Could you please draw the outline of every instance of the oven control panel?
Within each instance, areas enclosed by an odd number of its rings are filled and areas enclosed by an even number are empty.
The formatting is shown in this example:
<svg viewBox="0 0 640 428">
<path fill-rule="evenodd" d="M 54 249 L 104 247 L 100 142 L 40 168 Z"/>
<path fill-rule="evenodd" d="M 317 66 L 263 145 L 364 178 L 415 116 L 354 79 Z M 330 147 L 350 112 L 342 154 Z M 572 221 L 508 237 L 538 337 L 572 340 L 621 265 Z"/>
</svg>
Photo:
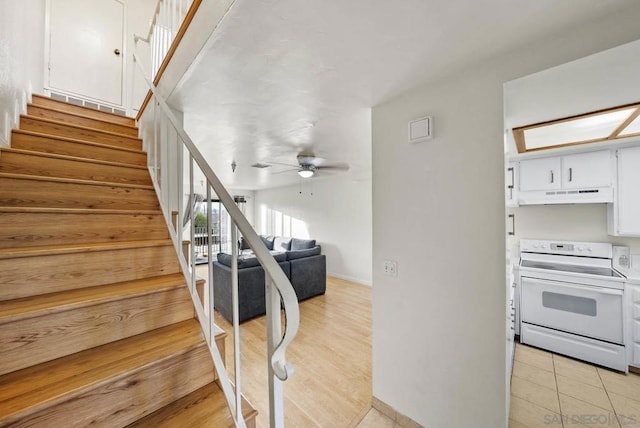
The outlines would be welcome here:
<svg viewBox="0 0 640 428">
<path fill-rule="evenodd" d="M 613 246 L 609 243 L 597 243 L 566 241 L 537 240 L 520 240 L 520 248 L 522 252 L 552 254 L 576 256 L 581 256 L 603 258 L 611 259 L 613 254 Z"/>
<path fill-rule="evenodd" d="M 575 248 L 573 244 L 553 243 L 551 243 L 550 246 L 551 250 L 560 251 L 572 252 Z"/>
</svg>

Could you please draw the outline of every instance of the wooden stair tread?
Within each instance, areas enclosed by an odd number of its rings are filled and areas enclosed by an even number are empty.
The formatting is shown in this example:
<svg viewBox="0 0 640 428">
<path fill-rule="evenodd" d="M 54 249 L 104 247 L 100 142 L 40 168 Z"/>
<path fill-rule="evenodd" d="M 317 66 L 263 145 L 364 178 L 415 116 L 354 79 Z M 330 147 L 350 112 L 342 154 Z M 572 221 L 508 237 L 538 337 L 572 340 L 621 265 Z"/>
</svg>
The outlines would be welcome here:
<svg viewBox="0 0 640 428">
<path fill-rule="evenodd" d="M 61 214 L 116 214 L 131 215 L 131 210 L 109 209 L 100 209 L 78 208 L 66 208 L 44 207 L 8 207 L 0 206 L 0 213 L 38 213 Z M 155 215 L 162 214 L 162 210 L 136 210 L 135 213 L 141 215 Z"/>
<path fill-rule="evenodd" d="M 72 396 L 77 396 L 87 389 L 156 363 L 172 356 L 185 353 L 193 349 L 206 345 L 199 323 L 195 318 L 93 348 L 51 361 L 0 376 L 0 416 L 9 417 L 27 411 L 32 411 L 55 404 Z"/>
<path fill-rule="evenodd" d="M 75 110 L 82 111 L 86 114 L 98 114 L 103 117 L 110 117 L 118 123 L 122 121 L 126 121 L 131 123 L 135 123 L 135 118 L 101 110 L 86 106 L 82 106 L 55 99 L 50 97 L 38 94 L 32 94 L 33 105 L 46 106 L 45 104 L 53 104 L 72 108 Z"/>
<path fill-rule="evenodd" d="M 119 126 L 133 130 L 138 130 L 137 126 L 130 124 L 123 124 L 115 123 L 111 121 L 98 118 L 79 113 L 71 112 L 58 109 L 53 107 L 29 103 L 26 108 L 33 107 L 43 110 L 50 111 L 56 113 L 60 113 L 71 116 L 94 121 L 101 122 L 108 125 L 115 125 Z"/>
<path fill-rule="evenodd" d="M 217 381 L 209 383 L 209 384 L 139 420 L 129 426 L 129 428 L 182 427 L 198 428 L 203 427 L 230 428 L 235 426 L 223 392 Z M 243 398 L 242 407 L 243 418 L 248 421 L 256 417 L 258 412 Z"/>
<path fill-rule="evenodd" d="M 110 136 L 135 140 L 142 142 L 141 138 L 128 135 L 104 130 L 97 128 L 88 127 L 66 122 L 50 119 L 45 118 L 37 116 L 26 115 L 22 114 L 24 115 L 20 115 L 21 120 L 27 119 L 52 125 L 72 128 L 80 130 L 89 131 Z"/>
<path fill-rule="evenodd" d="M 161 240 L 152 240 L 130 241 L 90 243 L 47 246 L 26 247 L 16 248 L 0 248 L 0 260 L 5 259 L 65 254 L 72 254 L 126 249 L 137 248 L 142 248 L 172 246 L 173 244 L 170 239 L 163 239 Z"/>
<path fill-rule="evenodd" d="M 38 132 L 46 135 L 59 136 L 64 136 L 70 138 L 90 141 L 114 146 L 118 146 L 130 148 L 138 150 L 142 150 L 143 146 L 140 138 L 136 136 L 122 134 L 117 132 L 105 131 L 100 129 L 77 125 L 65 122 L 28 115 L 20 115 L 20 129 Z"/>
<path fill-rule="evenodd" d="M 40 176 L 20 174 L 6 173 L 0 173 L 0 179 L 5 178 L 10 179 L 27 180 L 51 182 L 75 184 L 98 186 L 112 187 L 131 188 L 149 190 L 154 190 L 153 185 L 147 185 L 111 182 L 67 178 L 53 177 Z"/>
<path fill-rule="evenodd" d="M 147 166 L 117 162 L 87 158 L 64 155 L 59 154 L 12 148 L 2 148 L 0 152 L 12 153 L 47 158 L 63 160 L 96 164 L 119 167 L 143 170 L 147 170 Z"/>
<path fill-rule="evenodd" d="M 0 223 L 6 232 L 0 235 L 0 325 L 8 335 L 3 336 L 0 388 L 0 426 L 52 426 L 75 425 L 123 426 L 164 408 L 209 384 L 219 391 L 207 343 L 196 318 L 189 294 L 165 220 L 147 170 L 147 161 L 134 119 L 35 95 L 33 102 L 20 118 L 23 129 L 11 131 L 16 146 L 1 150 L 6 158 L 0 173 Z M 214 426 L 233 426 L 223 393 L 210 392 L 200 401 L 210 408 L 214 394 L 223 411 Z M 193 402 L 174 421 L 192 420 L 204 407 Z M 216 327 L 214 333 L 223 350 L 225 333 Z M 258 414 L 250 405 L 244 413 L 248 416 Z M 197 277 L 196 284 L 200 290 L 205 281 Z M 193 423 L 211 425 L 211 419 Z"/>
<path fill-rule="evenodd" d="M 28 135 L 50 139 L 66 141 L 74 143 L 106 148 L 139 154 L 146 154 L 143 150 L 130 148 L 119 146 L 111 145 L 103 143 L 99 143 L 85 140 L 77 139 L 67 137 L 27 130 L 19 129 L 13 129 L 12 132 L 13 133 Z"/>
<path fill-rule="evenodd" d="M 107 302 L 123 300 L 133 296 L 147 295 L 185 285 L 184 275 L 176 273 L 168 275 L 87 288 L 72 290 L 33 297 L 12 300 L 0 302 L 0 324 L 66 311 L 79 307 L 95 305 Z"/>
</svg>

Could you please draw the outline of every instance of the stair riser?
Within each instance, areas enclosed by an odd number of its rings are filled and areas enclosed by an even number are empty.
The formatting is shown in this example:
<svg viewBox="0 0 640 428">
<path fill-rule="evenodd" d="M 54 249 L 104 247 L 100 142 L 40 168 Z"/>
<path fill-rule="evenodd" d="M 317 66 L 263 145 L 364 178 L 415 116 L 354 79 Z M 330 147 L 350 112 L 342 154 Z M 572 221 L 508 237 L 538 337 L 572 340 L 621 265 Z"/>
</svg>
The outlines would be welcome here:
<svg viewBox="0 0 640 428">
<path fill-rule="evenodd" d="M 0 206 L 13 207 L 69 208 L 92 209 L 141 210 L 159 210 L 159 204 L 154 189 L 147 189 L 62 182 L 54 182 L 2 177 L 0 181 Z"/>
<path fill-rule="evenodd" d="M 123 167 L 47 157 L 14 152 L 4 151 L 1 156 L 0 167 L 0 172 L 9 173 L 50 177 L 68 178 L 130 184 L 151 185 L 151 180 L 147 169 Z"/>
<path fill-rule="evenodd" d="M 121 339 L 192 318 L 194 313 L 190 295 L 185 285 L 177 288 L 148 295 L 136 296 L 122 300 L 78 308 L 64 312 L 48 314 L 3 325 L 0 329 L 0 375 Z"/>
<path fill-rule="evenodd" d="M 96 130 L 80 128 L 60 123 L 50 123 L 42 121 L 37 118 L 22 116 L 20 122 L 20 129 L 35 132 L 51 135 L 82 140 L 87 141 L 132 149 L 141 150 L 142 146 L 141 140 L 137 138 L 110 134 Z"/>
<path fill-rule="evenodd" d="M 20 248 L 44 245 L 57 245 L 78 244 L 100 242 L 117 242 L 139 240 L 168 239 L 169 235 L 162 214 L 153 215 L 119 214 L 64 214 L 42 213 L 0 213 L 0 248 Z"/>
<path fill-rule="evenodd" d="M 106 382 L 81 392 L 78 396 L 65 399 L 58 403 L 27 415 L 16 415 L 6 420 L 12 427 L 31 427 L 35 426 L 58 427 L 120 427 L 125 426 L 175 400 L 213 381 L 213 367 L 208 349 L 203 345 L 185 353 L 161 360 L 136 372 L 129 373 L 119 379 Z"/>
<path fill-rule="evenodd" d="M 102 285 L 176 273 L 180 271 L 174 248 L 170 245 L 159 247 L 139 248 L 44 256 L 9 259 L 0 259 L 0 300 L 6 300 L 81 288 Z"/>
<path fill-rule="evenodd" d="M 135 153 L 104 147 L 78 143 L 63 140 L 13 132 L 11 144 L 13 148 L 27 150 L 93 159 L 124 163 L 128 164 L 146 166 L 147 159 L 145 153 Z"/>
<path fill-rule="evenodd" d="M 89 108 L 74 105 L 59 101 L 46 97 L 33 96 L 32 104 L 56 109 L 62 111 L 78 114 L 99 119 L 121 124 L 133 126 L 135 125 L 135 120 L 124 116 L 116 115 Z"/>
<path fill-rule="evenodd" d="M 80 116 L 61 111 L 53 110 L 39 106 L 31 104 L 27 106 L 27 114 L 31 116 L 39 117 L 96 129 L 123 134 L 134 137 L 138 136 L 137 128 L 133 128 L 130 126 L 109 122 L 84 116 Z"/>
</svg>

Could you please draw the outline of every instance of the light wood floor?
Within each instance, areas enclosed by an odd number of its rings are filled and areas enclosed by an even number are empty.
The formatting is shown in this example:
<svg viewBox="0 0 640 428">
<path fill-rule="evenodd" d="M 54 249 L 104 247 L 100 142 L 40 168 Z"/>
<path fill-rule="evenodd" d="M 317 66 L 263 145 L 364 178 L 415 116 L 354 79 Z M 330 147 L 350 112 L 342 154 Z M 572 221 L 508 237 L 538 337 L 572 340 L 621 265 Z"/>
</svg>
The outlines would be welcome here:
<svg viewBox="0 0 640 428">
<path fill-rule="evenodd" d="M 297 427 L 349 427 L 357 425 L 371 405 L 371 287 L 329 277 L 327 281 L 327 293 L 300 303 L 301 324 L 298 334 L 287 353 L 287 359 L 294 365 L 296 372 L 284 385 L 285 417 L 286 426 Z M 259 412 L 257 427 L 269 427 L 267 372 L 266 359 L 266 333 L 265 316 L 241 324 L 241 388 L 243 393 Z M 216 313 L 216 323 L 230 334 L 227 340 L 227 367 L 233 378 L 233 344 L 231 335 L 233 330 L 230 324 Z"/>
</svg>

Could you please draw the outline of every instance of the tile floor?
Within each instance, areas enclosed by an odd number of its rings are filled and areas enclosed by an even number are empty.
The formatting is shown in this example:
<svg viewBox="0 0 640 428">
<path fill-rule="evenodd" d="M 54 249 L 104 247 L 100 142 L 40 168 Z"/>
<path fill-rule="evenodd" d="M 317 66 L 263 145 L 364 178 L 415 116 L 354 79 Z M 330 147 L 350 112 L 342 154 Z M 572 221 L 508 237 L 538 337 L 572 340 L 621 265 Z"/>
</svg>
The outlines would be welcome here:
<svg viewBox="0 0 640 428">
<path fill-rule="evenodd" d="M 516 345 L 514 366 L 511 387 L 511 403 L 509 428 L 587 428 L 605 427 L 624 428 L 640 428 L 640 375 L 631 373 L 626 375 L 542 350 L 517 343 Z M 400 426 L 375 409 L 371 409 L 356 428 L 401 428 Z"/>
<path fill-rule="evenodd" d="M 391 419 L 382 413 L 372 407 L 371 409 L 357 426 L 356 428 L 403 428 L 397 424 Z"/>
<path fill-rule="evenodd" d="M 511 386 L 510 428 L 560 427 L 564 428 L 581 427 L 605 427 L 628 428 L 640 427 L 640 375 L 632 374 L 626 375 L 525 345 L 517 344 Z"/>
</svg>

